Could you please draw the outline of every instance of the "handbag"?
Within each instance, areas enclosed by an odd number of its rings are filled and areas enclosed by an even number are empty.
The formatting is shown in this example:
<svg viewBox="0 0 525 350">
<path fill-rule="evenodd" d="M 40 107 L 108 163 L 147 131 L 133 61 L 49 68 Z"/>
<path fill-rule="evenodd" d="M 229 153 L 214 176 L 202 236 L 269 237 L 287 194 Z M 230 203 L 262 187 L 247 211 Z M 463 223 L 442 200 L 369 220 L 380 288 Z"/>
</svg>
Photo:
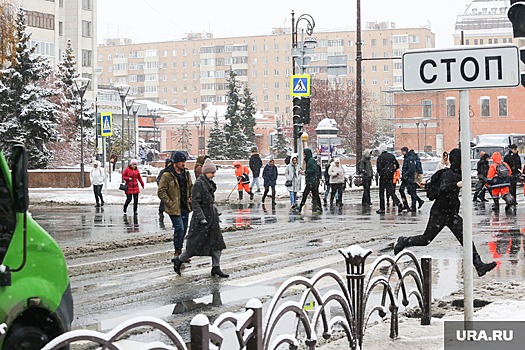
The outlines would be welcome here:
<svg viewBox="0 0 525 350">
<path fill-rule="evenodd" d="M 292 185 L 292 180 L 286 180 L 285 185 L 287 187 L 291 187 Z"/>
<path fill-rule="evenodd" d="M 128 190 L 128 185 L 124 183 L 121 183 L 119 186 L 119 190 L 126 191 Z"/>
<path fill-rule="evenodd" d="M 353 181 L 355 186 L 363 186 L 363 179 L 361 175 L 355 175 Z"/>
</svg>

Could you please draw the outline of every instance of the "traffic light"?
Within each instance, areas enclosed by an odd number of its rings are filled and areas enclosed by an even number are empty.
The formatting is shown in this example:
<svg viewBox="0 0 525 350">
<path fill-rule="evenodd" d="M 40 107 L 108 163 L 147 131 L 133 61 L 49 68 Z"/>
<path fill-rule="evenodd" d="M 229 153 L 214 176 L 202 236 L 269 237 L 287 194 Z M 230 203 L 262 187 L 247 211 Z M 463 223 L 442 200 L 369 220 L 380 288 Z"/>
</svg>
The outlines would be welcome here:
<svg viewBox="0 0 525 350">
<path fill-rule="evenodd" d="M 301 117 L 298 115 L 294 115 L 293 118 L 293 133 L 294 139 L 298 139 L 300 136 L 301 138 L 303 125 L 301 122 Z"/>
<path fill-rule="evenodd" d="M 513 27 L 513 36 L 516 38 L 521 37 L 525 37 L 525 1 L 511 0 L 511 5 L 508 10 L 508 17 Z"/>
<path fill-rule="evenodd" d="M 310 97 L 303 97 L 301 100 L 301 113 L 302 123 L 305 124 L 310 124 Z"/>
<path fill-rule="evenodd" d="M 293 97 L 293 106 L 292 115 L 295 116 L 301 116 L 301 98 L 299 97 Z"/>
</svg>

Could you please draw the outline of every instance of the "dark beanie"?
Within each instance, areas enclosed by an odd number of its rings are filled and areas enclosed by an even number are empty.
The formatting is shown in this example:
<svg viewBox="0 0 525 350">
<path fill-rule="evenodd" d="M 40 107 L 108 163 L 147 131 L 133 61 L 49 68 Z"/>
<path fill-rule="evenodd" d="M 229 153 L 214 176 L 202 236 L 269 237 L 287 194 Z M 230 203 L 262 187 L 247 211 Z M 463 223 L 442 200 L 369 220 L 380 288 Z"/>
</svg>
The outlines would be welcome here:
<svg viewBox="0 0 525 350">
<path fill-rule="evenodd" d="M 172 159 L 168 158 L 165 160 L 165 164 L 166 168 L 169 164 L 173 163 Z"/>
<path fill-rule="evenodd" d="M 404 146 L 406 147 L 402 147 L 401 150 L 403 152 L 408 152 L 409 151 L 408 147 Z"/>
<path fill-rule="evenodd" d="M 461 166 L 461 152 L 459 148 L 455 148 L 449 152 L 449 158 L 451 165 L 451 169 L 459 169 Z"/>
<path fill-rule="evenodd" d="M 181 152 L 175 152 L 174 156 L 173 157 L 173 161 L 174 163 L 185 162 L 187 160 L 185 154 Z"/>
</svg>

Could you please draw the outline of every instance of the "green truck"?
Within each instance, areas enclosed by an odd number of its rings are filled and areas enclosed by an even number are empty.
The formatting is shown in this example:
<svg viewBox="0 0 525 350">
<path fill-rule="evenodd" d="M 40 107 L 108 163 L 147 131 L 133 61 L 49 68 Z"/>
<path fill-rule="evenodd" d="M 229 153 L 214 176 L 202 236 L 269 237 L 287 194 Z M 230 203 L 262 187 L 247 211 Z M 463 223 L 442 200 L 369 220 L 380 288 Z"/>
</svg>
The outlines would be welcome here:
<svg viewBox="0 0 525 350">
<path fill-rule="evenodd" d="M 52 339 L 70 330 L 73 317 L 73 303 L 68 272 L 64 255 L 57 243 L 42 227 L 37 224 L 27 212 L 29 204 L 28 190 L 27 154 L 24 145 L 14 143 L 10 157 L 11 171 L 4 154 L 0 151 L 0 346 L 1 350 L 40 349 Z"/>
</svg>

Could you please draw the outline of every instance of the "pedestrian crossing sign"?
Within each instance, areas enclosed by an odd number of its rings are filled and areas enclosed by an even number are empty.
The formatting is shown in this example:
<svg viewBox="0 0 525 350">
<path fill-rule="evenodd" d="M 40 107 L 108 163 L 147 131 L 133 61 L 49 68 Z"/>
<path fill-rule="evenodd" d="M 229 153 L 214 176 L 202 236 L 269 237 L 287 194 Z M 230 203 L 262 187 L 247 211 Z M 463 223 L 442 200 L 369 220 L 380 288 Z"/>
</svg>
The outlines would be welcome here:
<svg viewBox="0 0 525 350">
<path fill-rule="evenodd" d="M 112 126 L 112 113 L 110 112 L 103 112 L 105 113 L 101 113 L 101 136 L 111 136 L 113 135 Z"/>
<path fill-rule="evenodd" d="M 291 82 L 290 86 L 291 92 L 290 96 L 310 96 L 310 92 L 311 78 L 309 74 L 301 74 L 299 75 L 292 75 L 291 78 Z"/>
</svg>

